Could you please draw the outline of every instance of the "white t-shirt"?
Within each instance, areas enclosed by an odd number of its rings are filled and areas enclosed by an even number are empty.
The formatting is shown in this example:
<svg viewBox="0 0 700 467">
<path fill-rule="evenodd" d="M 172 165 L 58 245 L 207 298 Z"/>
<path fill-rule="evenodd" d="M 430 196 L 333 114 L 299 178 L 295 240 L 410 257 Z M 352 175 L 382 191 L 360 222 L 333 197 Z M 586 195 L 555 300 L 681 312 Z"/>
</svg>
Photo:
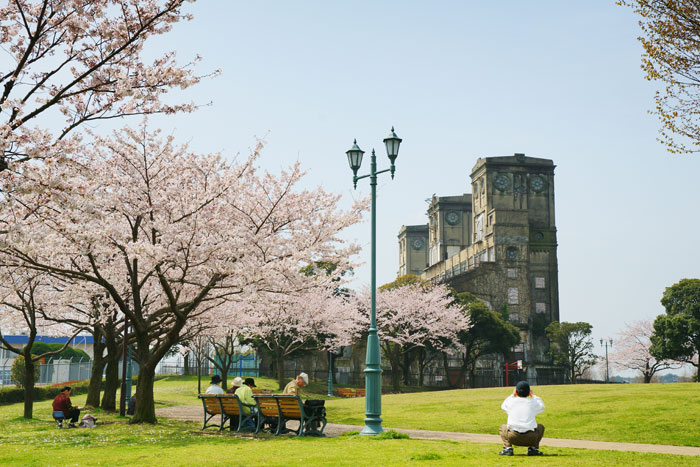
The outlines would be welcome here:
<svg viewBox="0 0 700 467">
<path fill-rule="evenodd" d="M 215 384 L 211 384 L 206 390 L 205 393 L 208 394 L 225 394 L 225 392 L 220 386 Z"/>
<path fill-rule="evenodd" d="M 507 425 L 510 430 L 516 431 L 522 433 L 533 430 L 537 427 L 535 416 L 544 411 L 545 406 L 541 398 L 534 396 L 524 398 L 514 396 L 512 394 L 503 401 L 501 408 L 508 413 Z"/>
</svg>

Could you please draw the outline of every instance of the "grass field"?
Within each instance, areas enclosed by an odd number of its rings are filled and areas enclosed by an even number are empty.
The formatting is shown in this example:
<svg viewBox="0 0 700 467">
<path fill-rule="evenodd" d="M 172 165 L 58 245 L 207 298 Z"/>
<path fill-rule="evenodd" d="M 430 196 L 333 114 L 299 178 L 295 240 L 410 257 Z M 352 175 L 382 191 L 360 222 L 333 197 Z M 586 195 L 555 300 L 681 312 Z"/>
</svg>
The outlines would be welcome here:
<svg viewBox="0 0 700 467">
<path fill-rule="evenodd" d="M 128 426 L 124 418 L 96 411 L 92 412 L 105 424 L 93 429 L 57 430 L 50 418 L 50 400 L 35 404 L 36 420 L 21 420 L 22 404 L 0 407 L 0 465 L 233 465 L 264 465 L 268 466 L 307 465 L 361 466 L 368 465 L 535 465 L 561 466 L 584 465 L 642 465 L 647 466 L 698 465 L 698 458 L 692 457 L 605 451 L 547 448 L 544 458 L 529 458 L 523 455 L 507 458 L 497 457 L 498 445 L 406 439 L 375 439 L 351 435 L 332 439 L 244 438 L 212 432 L 203 435 L 198 432 L 199 424 L 162 419 L 158 425 Z M 654 426 L 664 425 L 669 432 L 687 430 L 693 419 L 698 426 L 698 385 L 674 385 L 644 386 L 567 386 L 535 388 L 545 399 L 549 412 L 562 412 L 541 421 L 548 425 L 548 436 L 558 435 L 552 431 L 571 429 L 573 423 L 567 419 L 583 416 L 609 437 L 616 437 L 616 431 L 625 431 L 624 413 L 632 409 L 634 413 L 652 410 L 654 398 L 665 393 L 669 408 L 655 413 L 647 412 Z M 499 406 L 505 390 L 501 389 L 451 391 L 387 396 L 383 398 L 386 426 L 444 429 L 494 433 L 493 424 L 502 422 Z M 196 378 L 167 378 L 156 383 L 156 399 L 160 407 L 196 402 Z M 360 423 L 365 399 L 329 400 L 329 418 L 334 421 Z M 427 425 L 414 421 L 416 412 L 405 405 L 413 403 L 417 410 L 432 400 L 433 414 L 436 406 L 453 406 L 456 416 L 446 417 L 438 414 L 434 423 Z M 655 443 L 668 436 L 691 439 L 694 435 L 694 442 L 676 444 L 699 444 L 696 425 L 689 434 L 677 435 L 658 433 Z M 639 409 L 626 399 L 633 396 L 650 402 Z M 581 404 L 566 403 L 586 394 L 589 400 Z M 275 387 L 273 380 L 255 380 L 263 387 Z M 86 397 L 78 396 L 73 402 L 81 406 Z M 568 434 L 556 437 L 583 438 Z M 693 405 L 676 406 L 682 401 Z M 516 450 L 516 454 L 524 454 L 525 450 Z M 490 410 L 492 415 L 481 413 Z"/>
<path fill-rule="evenodd" d="M 674 383 L 676 384 L 572 385 L 533 387 L 534 392 L 544 399 L 547 409 L 537 419 L 546 426 L 546 437 L 642 443 L 700 446 L 700 385 L 696 383 Z M 511 392 L 504 388 L 477 389 L 384 395 L 382 401 L 382 416 L 386 427 L 495 434 L 499 425 L 505 422 L 505 414 L 500 408 L 501 401 Z M 157 406 L 187 404 L 196 404 L 196 379 L 176 377 L 158 381 Z M 363 424 L 365 398 L 345 399 L 333 398 L 326 403 L 329 420 L 339 423 Z M 256 382 L 259 387 L 277 389 L 276 381 L 259 377 Z M 321 385 L 312 385 L 312 389 L 321 390 Z M 430 412 L 430 417 L 418 416 Z"/>
<path fill-rule="evenodd" d="M 677 445 L 700 446 L 700 383 L 677 383 L 676 384 L 576 385 L 533 387 L 533 391 L 545 400 L 546 410 L 536 418 L 546 427 L 545 437 Z M 497 427 L 505 421 L 505 414 L 500 408 L 500 404 L 510 391 L 504 388 L 445 391 L 417 394 L 388 395 L 382 398 L 382 414 L 385 426 L 391 427 L 479 433 L 496 433 Z M 339 423 L 362 424 L 365 399 L 345 399 L 328 402 L 329 419 Z M 416 416 L 425 413 L 431 413 L 430 417 Z"/>
</svg>

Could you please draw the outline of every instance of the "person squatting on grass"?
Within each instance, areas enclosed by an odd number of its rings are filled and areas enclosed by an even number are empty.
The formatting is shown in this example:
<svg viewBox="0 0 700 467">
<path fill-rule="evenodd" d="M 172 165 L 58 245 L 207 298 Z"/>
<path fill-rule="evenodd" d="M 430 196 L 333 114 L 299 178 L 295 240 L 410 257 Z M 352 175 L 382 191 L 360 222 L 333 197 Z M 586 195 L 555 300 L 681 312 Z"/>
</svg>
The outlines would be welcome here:
<svg viewBox="0 0 700 467">
<path fill-rule="evenodd" d="M 512 394 L 505 399 L 501 407 L 508 415 L 507 424 L 501 425 L 499 430 L 503 443 L 503 449 L 498 455 L 512 456 L 514 454 L 512 445 L 528 446 L 528 456 L 539 456 L 544 454 L 539 449 L 539 445 L 544 433 L 544 426 L 536 422 L 535 416 L 544 411 L 545 406 L 541 398 L 533 394 L 529 385 L 526 381 L 520 381 Z"/>
<path fill-rule="evenodd" d="M 79 407 L 72 405 L 70 398 L 71 387 L 67 386 L 66 385 L 54 399 L 52 404 L 53 412 L 63 412 L 63 416 L 66 420 L 70 418 L 69 428 L 76 428 L 75 424 L 78 420 L 80 413 Z M 62 421 L 60 421 L 57 426 L 62 429 Z"/>
</svg>

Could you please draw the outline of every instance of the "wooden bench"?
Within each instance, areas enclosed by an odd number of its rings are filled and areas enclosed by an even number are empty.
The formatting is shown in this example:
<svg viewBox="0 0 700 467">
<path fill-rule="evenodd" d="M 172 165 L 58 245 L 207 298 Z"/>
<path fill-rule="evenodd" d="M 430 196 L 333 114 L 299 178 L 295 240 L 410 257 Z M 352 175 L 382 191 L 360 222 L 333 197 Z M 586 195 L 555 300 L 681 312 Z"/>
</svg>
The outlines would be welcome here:
<svg viewBox="0 0 700 467">
<path fill-rule="evenodd" d="M 340 397 L 365 397 L 365 389 L 343 388 L 336 388 L 336 395 Z"/>
<path fill-rule="evenodd" d="M 337 388 L 335 392 L 337 396 L 342 397 L 355 397 L 355 393 L 353 389 L 349 388 Z"/>
<path fill-rule="evenodd" d="M 273 390 L 269 389 L 253 389 L 252 391 L 254 395 L 269 395 L 273 394 Z"/>
<path fill-rule="evenodd" d="M 249 414 L 242 413 L 242 406 L 247 405 L 242 403 L 236 395 L 230 394 L 200 394 L 198 397 L 202 399 L 204 412 L 204 421 L 202 431 L 209 427 L 214 427 L 218 424 L 213 423 L 209 423 L 214 416 L 219 415 L 221 416 L 220 422 L 218 426 L 220 431 L 224 429 L 226 421 L 230 421 L 230 430 L 239 432 L 241 428 L 249 418 L 255 422 L 256 411 L 254 410 L 255 406 L 248 406 L 252 408 Z"/>
<path fill-rule="evenodd" d="M 225 417 L 222 413 L 222 409 L 221 404 L 217 395 L 211 394 L 201 394 L 197 397 L 202 400 L 204 413 L 204 421 L 202 430 L 204 430 L 208 427 L 218 426 L 215 424 L 209 424 L 209 422 L 215 415 L 221 415 L 221 421 L 219 425 L 219 430 L 222 430 L 225 421 Z"/>
<path fill-rule="evenodd" d="M 224 428 L 226 420 L 229 420 L 229 426 L 231 431 L 240 432 L 248 421 L 252 421 L 253 426 L 256 426 L 257 413 L 256 406 L 244 404 L 235 394 L 228 394 L 226 395 L 216 395 L 221 405 L 222 417 L 222 422 L 220 430 Z M 248 414 L 244 414 L 244 407 L 248 407 L 250 409 Z"/>
<path fill-rule="evenodd" d="M 327 424 L 325 408 L 321 407 L 313 408 L 305 407 L 304 403 L 299 396 L 287 395 L 275 395 L 279 409 L 279 420 L 277 434 L 294 431 L 286 428 L 286 423 L 291 420 L 299 420 L 299 429 L 295 432 L 297 436 L 313 435 L 318 436 L 325 436 L 323 432 Z"/>
<path fill-rule="evenodd" d="M 279 406 L 276 397 L 273 395 L 263 395 L 262 394 L 253 396 L 257 403 L 258 417 L 258 421 L 256 433 L 261 431 L 267 429 L 277 435 L 280 434 L 280 423 L 279 425 L 280 413 Z"/>
</svg>

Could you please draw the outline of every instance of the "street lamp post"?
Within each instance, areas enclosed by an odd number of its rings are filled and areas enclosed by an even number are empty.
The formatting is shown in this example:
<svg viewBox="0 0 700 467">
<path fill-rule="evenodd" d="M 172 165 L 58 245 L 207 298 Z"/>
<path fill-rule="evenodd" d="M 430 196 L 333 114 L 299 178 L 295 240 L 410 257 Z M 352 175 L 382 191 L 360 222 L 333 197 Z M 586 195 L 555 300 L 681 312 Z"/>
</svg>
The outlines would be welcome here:
<svg viewBox="0 0 700 467">
<path fill-rule="evenodd" d="M 604 344 L 605 348 L 606 362 L 606 384 L 609 384 L 609 372 L 608 351 L 608 342 L 609 344 L 612 349 L 613 339 L 611 338 L 606 339 L 608 340 L 600 339 L 601 348 Z"/>
<path fill-rule="evenodd" d="M 395 163 L 402 140 L 395 134 L 393 126 L 389 135 L 384 141 L 391 167 L 377 172 L 376 155 L 372 148 L 370 174 L 360 176 L 356 175 L 361 165 L 364 152 L 360 149 L 355 140 L 351 149 L 346 152 L 350 167 L 353 172 L 353 184 L 356 189 L 358 180 L 369 177 L 371 189 L 371 306 L 369 333 L 367 340 L 367 346 L 365 375 L 366 395 L 365 425 L 361 432 L 362 435 L 375 435 L 383 432 L 381 424 L 381 378 L 382 374 L 380 348 L 376 322 L 376 194 L 377 176 L 382 173 L 389 172 L 394 179 Z"/>
</svg>

